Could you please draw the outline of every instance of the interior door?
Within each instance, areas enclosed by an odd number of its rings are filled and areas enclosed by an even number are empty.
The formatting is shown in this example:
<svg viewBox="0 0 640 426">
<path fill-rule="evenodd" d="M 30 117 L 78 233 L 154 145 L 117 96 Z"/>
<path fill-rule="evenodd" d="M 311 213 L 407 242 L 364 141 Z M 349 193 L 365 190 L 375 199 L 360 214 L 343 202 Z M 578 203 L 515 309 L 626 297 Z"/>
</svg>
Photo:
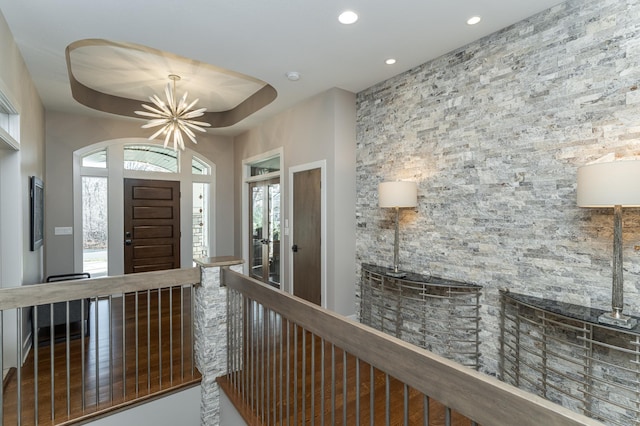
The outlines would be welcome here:
<svg viewBox="0 0 640 426">
<path fill-rule="evenodd" d="M 133 179 L 124 179 L 124 253 L 125 257 L 124 261 L 125 273 L 131 273 L 180 268 L 180 181 L 168 181 Z"/>
<path fill-rule="evenodd" d="M 279 178 L 262 181 L 253 182 L 249 185 L 250 207 L 250 222 L 251 235 L 249 259 L 249 272 L 252 277 L 279 288 L 280 284 L 280 191 L 280 185 Z"/>
<path fill-rule="evenodd" d="M 304 171 L 293 173 L 293 244 L 292 248 L 293 254 L 293 290 L 294 295 L 321 306 L 321 179 L 321 169 L 317 168 Z"/>
</svg>

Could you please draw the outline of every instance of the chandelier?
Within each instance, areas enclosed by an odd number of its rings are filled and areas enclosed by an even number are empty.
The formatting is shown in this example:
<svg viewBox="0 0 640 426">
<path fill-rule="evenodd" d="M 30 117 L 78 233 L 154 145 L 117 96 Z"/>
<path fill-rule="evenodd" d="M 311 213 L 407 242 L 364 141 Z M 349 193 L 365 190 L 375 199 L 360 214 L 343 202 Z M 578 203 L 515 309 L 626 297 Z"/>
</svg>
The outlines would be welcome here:
<svg viewBox="0 0 640 426">
<path fill-rule="evenodd" d="M 167 77 L 173 81 L 173 85 L 169 82 L 165 88 L 165 92 L 167 103 L 163 102 L 157 95 L 150 96 L 150 100 L 153 102 L 154 106 L 142 104 L 146 111 L 135 111 L 136 114 L 150 118 L 148 122 L 141 128 L 150 128 L 161 126 L 159 130 L 148 138 L 153 139 L 162 134 L 164 137 L 164 147 L 166 148 L 170 139 L 173 139 L 173 149 L 176 150 L 179 146 L 181 150 L 185 150 L 183 132 L 195 145 L 197 143 L 193 129 L 202 132 L 207 131 L 202 127 L 210 127 L 209 123 L 192 120 L 195 118 L 203 116 L 207 108 L 201 108 L 191 111 L 191 109 L 197 103 L 199 98 L 187 105 L 187 93 L 186 91 L 178 103 L 176 96 L 176 81 L 180 80 L 180 76 L 172 74 Z"/>
</svg>

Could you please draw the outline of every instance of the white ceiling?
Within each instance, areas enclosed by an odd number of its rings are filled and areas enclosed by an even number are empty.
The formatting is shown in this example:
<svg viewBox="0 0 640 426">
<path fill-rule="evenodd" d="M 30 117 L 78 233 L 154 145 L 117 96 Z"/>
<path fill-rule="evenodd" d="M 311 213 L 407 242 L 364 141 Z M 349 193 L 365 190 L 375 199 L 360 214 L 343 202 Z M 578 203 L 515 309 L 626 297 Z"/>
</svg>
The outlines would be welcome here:
<svg viewBox="0 0 640 426">
<path fill-rule="evenodd" d="M 213 133 L 237 134 L 315 94 L 337 87 L 356 93 L 370 86 L 535 14 L 563 1 L 561 0 L 300 0 L 120 0 L 99 1 L 77 0 L 0 0 L 0 10 L 8 23 L 46 108 L 82 114 L 102 114 L 72 100 L 65 59 L 65 48 L 74 41 L 96 38 L 140 44 L 257 78 L 273 86 L 279 92 L 276 100 L 265 108 L 230 128 L 209 130 Z M 346 27 L 337 21 L 338 14 L 345 9 L 355 10 L 361 19 L 355 24 Z M 466 25 L 466 19 L 479 14 L 484 20 L 476 26 Z M 298 71 L 301 75 L 300 81 L 292 82 L 285 77 L 287 71 Z M 190 98 L 203 97 L 195 87 L 189 87 Z M 385 65 L 384 60 L 391 57 L 398 61 L 394 66 Z M 109 60 L 102 62 L 108 74 Z M 113 87 L 116 92 L 126 89 Z"/>
</svg>

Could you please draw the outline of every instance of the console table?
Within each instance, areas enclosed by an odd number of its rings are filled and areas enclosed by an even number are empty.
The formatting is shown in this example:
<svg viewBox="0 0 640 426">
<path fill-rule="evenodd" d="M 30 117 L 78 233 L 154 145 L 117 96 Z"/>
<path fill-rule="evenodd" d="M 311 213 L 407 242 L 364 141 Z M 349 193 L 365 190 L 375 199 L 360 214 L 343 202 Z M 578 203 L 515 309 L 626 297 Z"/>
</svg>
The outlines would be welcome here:
<svg viewBox="0 0 640 426">
<path fill-rule="evenodd" d="M 597 309 L 504 291 L 502 291 L 500 376 L 502 380 L 611 425 L 640 425 L 640 326 L 630 330 L 598 323 L 598 317 L 605 311 Z"/>
<path fill-rule="evenodd" d="M 477 369 L 479 358 L 479 299 L 482 287 L 478 285 L 411 273 L 400 279 L 386 275 L 389 269 L 371 264 L 363 264 L 361 268 L 361 288 L 360 319 L 362 323 L 470 367 Z"/>
</svg>

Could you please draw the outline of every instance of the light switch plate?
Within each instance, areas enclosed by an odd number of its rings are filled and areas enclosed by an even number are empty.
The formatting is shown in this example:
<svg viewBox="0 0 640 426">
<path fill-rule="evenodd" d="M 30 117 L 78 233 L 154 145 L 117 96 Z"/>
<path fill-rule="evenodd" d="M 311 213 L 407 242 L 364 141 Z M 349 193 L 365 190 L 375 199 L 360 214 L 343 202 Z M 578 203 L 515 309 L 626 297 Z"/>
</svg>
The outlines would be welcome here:
<svg viewBox="0 0 640 426">
<path fill-rule="evenodd" d="M 54 230 L 54 234 L 57 235 L 72 235 L 73 233 L 73 228 L 71 227 L 55 227 Z"/>
</svg>

